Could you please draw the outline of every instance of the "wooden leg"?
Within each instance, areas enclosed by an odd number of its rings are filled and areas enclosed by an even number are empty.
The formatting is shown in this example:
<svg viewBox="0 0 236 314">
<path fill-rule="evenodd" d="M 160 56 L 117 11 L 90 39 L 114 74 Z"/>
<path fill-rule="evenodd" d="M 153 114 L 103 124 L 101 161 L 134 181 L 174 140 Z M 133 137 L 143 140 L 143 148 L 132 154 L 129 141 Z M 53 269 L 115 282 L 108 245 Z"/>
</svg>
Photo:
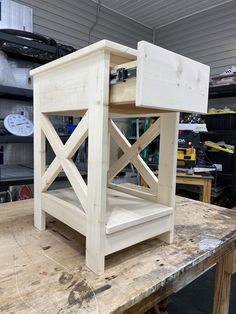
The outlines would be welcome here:
<svg viewBox="0 0 236 314">
<path fill-rule="evenodd" d="M 102 57 L 93 85 L 91 88 L 91 93 L 94 93 L 94 97 L 91 101 L 89 109 L 89 120 L 88 143 L 88 205 L 87 216 L 86 239 L 86 265 L 97 274 L 100 274 L 104 272 L 105 253 L 105 226 L 106 212 L 107 190 L 108 148 L 108 112 L 109 90 L 109 54 L 106 58 Z M 100 78 L 96 80 L 96 76 Z"/>
<path fill-rule="evenodd" d="M 205 180 L 202 192 L 202 201 L 206 203 L 210 203 L 211 201 L 211 186 L 212 184 L 210 179 L 205 179 Z"/>
<path fill-rule="evenodd" d="M 46 141 L 45 136 L 41 128 L 40 117 L 39 106 L 35 95 L 34 100 L 34 118 L 35 122 L 34 137 L 34 223 L 35 227 L 41 230 L 45 230 L 46 226 L 46 213 L 42 210 L 41 195 L 41 179 L 45 171 L 46 163 Z"/>
<path fill-rule="evenodd" d="M 89 125 L 88 158 L 88 206 L 87 215 L 86 248 L 86 265 L 97 274 L 103 273 L 104 269 L 105 247 L 105 217 L 106 207 L 107 185 L 107 165 L 108 161 L 107 144 L 108 137 L 107 130 L 107 109 L 103 108 L 99 108 L 99 110 L 93 109 L 91 115 L 89 111 L 89 116 L 91 124 Z M 98 120 L 94 124 L 94 119 Z"/>
<path fill-rule="evenodd" d="M 223 258 L 217 263 L 216 267 L 215 288 L 214 301 L 213 314 L 228 314 L 229 308 L 230 295 L 231 283 L 231 278 L 232 274 L 236 271 L 236 250 L 235 250 Z"/>
<path fill-rule="evenodd" d="M 158 175 L 158 202 L 168 206 L 175 207 L 175 197 L 176 175 L 177 151 L 178 125 L 179 121 L 179 113 L 172 112 L 174 113 L 165 113 L 160 116 L 161 121 L 160 140 L 159 166 Z M 174 217 L 173 219 L 172 227 L 170 231 L 160 236 L 160 239 L 165 242 L 170 243 L 173 241 Z"/>
</svg>

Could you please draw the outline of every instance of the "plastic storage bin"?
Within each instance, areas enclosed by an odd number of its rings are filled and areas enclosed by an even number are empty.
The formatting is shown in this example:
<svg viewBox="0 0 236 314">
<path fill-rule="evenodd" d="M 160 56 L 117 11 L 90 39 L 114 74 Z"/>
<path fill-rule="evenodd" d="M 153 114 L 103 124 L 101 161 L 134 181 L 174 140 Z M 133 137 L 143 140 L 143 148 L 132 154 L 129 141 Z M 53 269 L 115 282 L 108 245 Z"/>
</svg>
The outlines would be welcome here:
<svg viewBox="0 0 236 314">
<path fill-rule="evenodd" d="M 218 113 L 203 115 L 202 116 L 204 119 L 206 123 L 208 131 L 215 130 L 221 130 L 236 129 L 236 112 L 234 113 Z"/>
</svg>

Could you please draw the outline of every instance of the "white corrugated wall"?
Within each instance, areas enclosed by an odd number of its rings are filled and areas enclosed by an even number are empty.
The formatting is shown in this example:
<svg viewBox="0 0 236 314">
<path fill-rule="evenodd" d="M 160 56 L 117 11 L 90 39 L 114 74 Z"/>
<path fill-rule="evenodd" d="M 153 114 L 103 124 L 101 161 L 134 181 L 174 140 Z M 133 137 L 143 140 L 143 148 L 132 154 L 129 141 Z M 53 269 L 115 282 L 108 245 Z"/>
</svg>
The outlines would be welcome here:
<svg viewBox="0 0 236 314">
<path fill-rule="evenodd" d="M 210 65 L 212 75 L 220 73 L 229 65 L 236 64 L 236 1 L 233 1 L 196 14 L 160 28 L 156 29 L 156 44 L 168 49 Z M 80 48 L 88 45 L 89 30 L 95 22 L 97 4 L 90 0 L 21 0 L 20 2 L 25 4 L 33 8 L 34 20 L 34 31 L 53 37 L 60 42 Z M 91 43 L 106 38 L 132 47 L 136 47 L 136 43 L 141 40 L 152 41 L 152 30 L 107 8 L 101 7 L 98 23 L 92 32 L 91 37 Z"/>
<path fill-rule="evenodd" d="M 197 14 L 157 29 L 156 32 L 156 44 L 165 48 L 207 64 L 211 66 L 211 75 L 220 74 L 228 66 L 234 64 L 236 65 L 236 1 L 233 1 Z"/>
<path fill-rule="evenodd" d="M 95 22 L 97 9 L 97 4 L 90 0 L 39 0 L 23 0 L 18 2 L 20 2 L 33 8 L 33 13 L 34 31 L 54 38 L 60 42 L 79 48 L 88 45 L 89 30 Z M 107 8 L 101 7 L 98 22 L 91 35 L 91 43 L 103 39 L 108 39 L 132 47 L 136 47 L 136 43 L 141 40 L 152 41 L 152 30 Z"/>
</svg>

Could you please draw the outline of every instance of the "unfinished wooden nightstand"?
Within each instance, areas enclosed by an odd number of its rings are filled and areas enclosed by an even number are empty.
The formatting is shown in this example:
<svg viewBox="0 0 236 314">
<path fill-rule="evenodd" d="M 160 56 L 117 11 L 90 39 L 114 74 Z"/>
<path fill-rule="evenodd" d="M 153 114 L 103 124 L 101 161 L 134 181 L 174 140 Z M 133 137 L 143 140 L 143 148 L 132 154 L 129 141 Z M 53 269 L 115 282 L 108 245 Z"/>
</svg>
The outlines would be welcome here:
<svg viewBox="0 0 236 314">
<path fill-rule="evenodd" d="M 34 208 L 35 226 L 41 230 L 45 230 L 45 213 L 48 213 L 86 236 L 86 265 L 97 274 L 103 273 L 105 256 L 137 243 L 156 236 L 169 243 L 173 240 L 175 197 L 176 163 L 179 111 L 207 112 L 209 73 L 209 67 L 144 41 L 139 42 L 137 50 L 106 40 L 102 40 L 76 52 L 31 71 L 34 79 L 34 117 L 35 203 Z M 159 117 L 143 135 L 131 146 L 112 119 L 123 117 L 146 117 L 149 116 Z M 64 146 L 49 118 L 51 115 L 82 116 L 81 121 Z M 142 150 L 160 134 L 159 177 L 155 176 L 139 155 Z M 150 188 L 144 188 L 133 185 L 112 184 L 112 180 L 130 161 Z M 88 136 L 88 179 L 86 184 L 71 158 Z M 48 191 L 48 189 L 63 168 L 72 188 Z M 124 153 L 114 164 L 109 165 L 110 136 Z M 55 153 L 55 158 L 46 171 L 45 167 L 45 147 L 46 137 Z"/>
</svg>

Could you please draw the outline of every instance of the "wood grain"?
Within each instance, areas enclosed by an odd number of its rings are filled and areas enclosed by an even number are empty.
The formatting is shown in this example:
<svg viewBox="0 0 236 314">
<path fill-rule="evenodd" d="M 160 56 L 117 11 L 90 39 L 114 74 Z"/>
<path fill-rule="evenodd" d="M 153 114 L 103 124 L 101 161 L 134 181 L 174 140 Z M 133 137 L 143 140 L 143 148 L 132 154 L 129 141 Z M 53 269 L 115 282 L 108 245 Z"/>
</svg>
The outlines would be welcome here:
<svg viewBox="0 0 236 314">
<path fill-rule="evenodd" d="M 35 133 L 35 167 L 40 167 L 35 173 L 36 190 L 35 197 L 35 225 L 41 230 L 45 229 L 45 211 L 56 217 L 86 236 L 86 265 L 97 274 L 104 273 L 105 255 L 158 235 L 163 240 L 169 243 L 173 241 L 173 210 L 175 206 L 175 177 L 177 142 L 178 111 L 205 111 L 208 86 L 209 68 L 201 64 L 146 42 L 139 42 L 137 50 L 107 40 L 103 40 L 78 51 L 33 70 L 35 97 Z M 112 116 L 157 115 L 162 111 L 160 118 L 154 122 L 146 132 L 131 146 L 112 121 L 110 121 L 110 133 L 108 131 L 108 118 Z M 50 119 L 52 114 L 83 115 L 82 119 L 64 146 Z M 128 186 L 113 185 L 110 181 L 131 161 L 150 188 L 145 190 Z M 160 147 L 159 181 L 141 158 L 140 152 L 156 138 L 161 132 Z M 60 189 L 60 197 L 50 195 L 46 192 L 62 168 L 76 194 L 67 202 L 62 198 L 64 191 Z M 86 184 L 71 158 L 85 140 L 88 135 L 88 179 Z M 110 70 L 121 67 L 132 68 L 137 67 L 137 78 L 128 79 L 123 83 L 110 86 Z M 108 183 L 112 189 L 117 190 L 117 198 L 121 203 L 114 206 L 113 211 L 120 220 L 113 229 L 109 227 L 109 205 L 110 197 L 107 187 Z M 109 166 L 110 134 L 123 152 L 122 156 Z M 45 137 L 47 138 L 56 156 L 45 173 Z M 137 203 L 135 209 L 129 201 L 135 198 Z M 76 207 L 72 204 L 76 201 L 80 204 Z M 146 214 L 142 209 L 147 206 Z"/>
<path fill-rule="evenodd" d="M 137 71 L 136 94 L 136 106 L 152 108 L 158 108 L 168 110 L 195 112 L 207 113 L 208 103 L 209 75 L 210 70 L 209 66 L 200 63 L 147 42 L 142 41 L 138 43 Z"/>
<path fill-rule="evenodd" d="M 191 282 L 236 248 L 236 212 L 231 210 L 187 199 L 177 197 L 176 201 L 175 230 L 175 239 L 171 245 L 166 245 L 156 239 L 151 239 L 125 250 L 111 255 L 106 258 L 107 266 L 103 275 L 98 276 L 89 270 L 85 264 L 85 237 L 52 217 L 48 217 L 47 230 L 40 233 L 33 225 L 33 200 L 0 204 L 0 246 L 1 274 L 0 278 L 1 296 L 0 313 L 28 313 L 71 314 L 122 313 L 130 309 L 129 313 L 141 313 L 172 293 L 177 291 Z M 201 249 L 203 239 L 217 239 L 219 243 L 212 247 Z"/>
<path fill-rule="evenodd" d="M 228 257 L 227 255 L 226 257 L 224 257 L 217 263 L 216 267 L 215 286 L 214 305 L 213 310 L 213 314 L 228 314 L 229 312 L 230 289 L 231 287 L 231 274 L 225 271 L 225 265 L 227 261 Z"/>
<path fill-rule="evenodd" d="M 86 225 L 87 230 L 86 239 L 86 263 L 88 267 L 98 274 L 103 274 L 105 262 L 105 222 L 107 203 L 107 191 L 106 193 L 107 183 L 108 155 L 109 146 L 108 148 L 108 114 L 109 90 L 110 54 L 106 52 L 102 52 L 94 57 L 96 60 L 93 71 L 94 75 L 90 81 L 90 90 L 94 92 L 90 95 L 89 112 L 89 125 L 88 160 L 88 197 L 87 201 L 88 205 L 88 209 Z"/>
</svg>

